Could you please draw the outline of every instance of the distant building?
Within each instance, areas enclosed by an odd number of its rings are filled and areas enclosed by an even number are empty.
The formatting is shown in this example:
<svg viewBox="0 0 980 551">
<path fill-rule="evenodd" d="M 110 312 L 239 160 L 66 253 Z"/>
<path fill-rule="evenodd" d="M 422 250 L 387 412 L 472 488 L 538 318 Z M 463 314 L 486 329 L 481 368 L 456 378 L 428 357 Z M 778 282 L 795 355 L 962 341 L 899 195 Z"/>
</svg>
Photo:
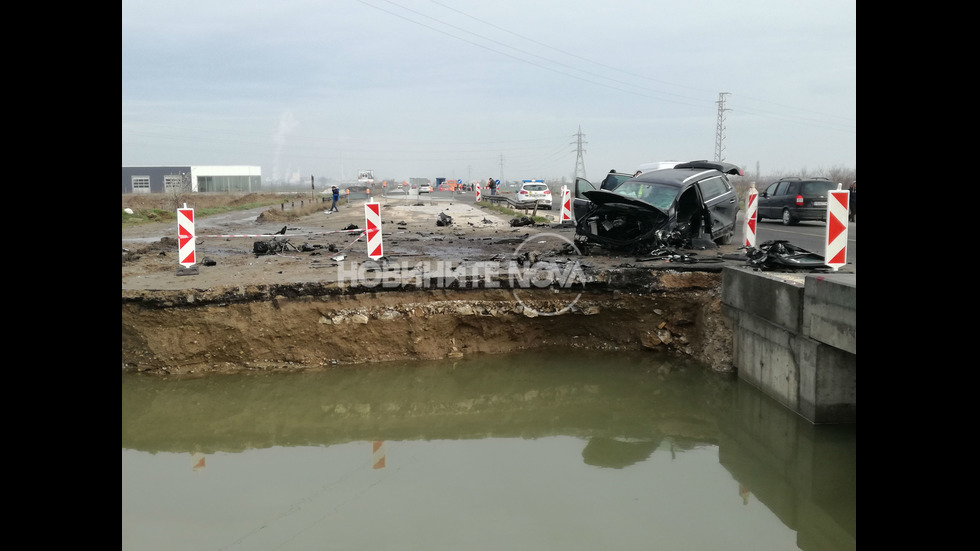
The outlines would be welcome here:
<svg viewBox="0 0 980 551">
<path fill-rule="evenodd" d="M 193 192 L 261 192 L 261 166 L 122 166 L 122 193 L 165 193 L 182 186 Z"/>
</svg>

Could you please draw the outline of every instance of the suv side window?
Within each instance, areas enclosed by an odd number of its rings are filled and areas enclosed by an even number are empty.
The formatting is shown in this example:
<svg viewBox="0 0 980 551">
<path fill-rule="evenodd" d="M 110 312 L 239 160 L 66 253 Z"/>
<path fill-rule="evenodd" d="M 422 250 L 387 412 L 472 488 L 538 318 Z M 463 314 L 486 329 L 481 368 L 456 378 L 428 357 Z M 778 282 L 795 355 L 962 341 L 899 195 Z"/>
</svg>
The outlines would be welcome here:
<svg viewBox="0 0 980 551">
<path fill-rule="evenodd" d="M 781 181 L 769 187 L 773 190 L 768 194 L 771 196 L 777 196 L 785 194 L 789 183 L 785 181 Z"/>
<path fill-rule="evenodd" d="M 836 189 L 836 184 L 828 181 L 810 181 L 804 182 L 803 189 L 803 194 L 807 196 L 813 196 L 826 194 L 827 191 Z"/>
<path fill-rule="evenodd" d="M 698 184 L 701 189 L 703 201 L 707 201 L 723 194 L 728 190 L 726 183 L 722 177 L 718 176 L 703 180 Z"/>
</svg>

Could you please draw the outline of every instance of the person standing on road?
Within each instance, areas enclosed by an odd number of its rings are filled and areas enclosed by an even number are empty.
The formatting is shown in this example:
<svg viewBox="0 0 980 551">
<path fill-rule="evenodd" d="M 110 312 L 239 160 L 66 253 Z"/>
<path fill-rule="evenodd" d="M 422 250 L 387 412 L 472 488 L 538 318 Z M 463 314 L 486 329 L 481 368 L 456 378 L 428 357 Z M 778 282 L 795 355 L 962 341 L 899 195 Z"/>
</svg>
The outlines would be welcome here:
<svg viewBox="0 0 980 551">
<path fill-rule="evenodd" d="M 849 199 L 849 221 L 856 221 L 856 180 L 850 185 L 849 190 L 850 194 Z"/>
<path fill-rule="evenodd" d="M 488 179 L 487 187 L 490 189 L 490 195 L 496 195 L 496 192 L 497 186 L 494 179 L 492 177 Z"/>
<path fill-rule="evenodd" d="M 333 212 L 340 212 L 337 206 L 339 199 L 339 190 L 335 184 L 332 188 L 332 203 L 331 207 L 327 212 L 329 215 Z"/>
</svg>

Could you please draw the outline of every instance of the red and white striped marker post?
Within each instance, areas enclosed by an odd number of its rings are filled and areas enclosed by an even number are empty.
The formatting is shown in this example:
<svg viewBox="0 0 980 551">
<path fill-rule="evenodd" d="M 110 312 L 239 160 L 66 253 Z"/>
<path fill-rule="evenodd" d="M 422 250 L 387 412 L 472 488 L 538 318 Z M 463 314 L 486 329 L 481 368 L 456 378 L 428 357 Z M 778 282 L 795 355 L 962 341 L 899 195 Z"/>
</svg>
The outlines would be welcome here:
<svg viewBox="0 0 980 551">
<path fill-rule="evenodd" d="M 381 469 L 385 468 L 385 441 L 373 441 L 372 452 L 372 469 Z"/>
<path fill-rule="evenodd" d="M 477 202 L 481 202 L 482 199 L 481 188 L 479 185 L 476 185 L 475 188 L 476 199 L 474 200 Z"/>
<path fill-rule="evenodd" d="M 383 255 L 383 250 L 380 209 L 380 203 L 372 201 L 365 204 L 365 223 L 367 238 L 367 252 L 370 259 L 380 259 Z"/>
<path fill-rule="evenodd" d="M 757 222 L 758 192 L 755 187 L 754 183 L 751 183 L 747 193 L 746 200 L 745 226 L 743 231 L 744 239 L 744 245 L 746 248 L 755 247 L 756 242 Z"/>
<path fill-rule="evenodd" d="M 178 256 L 179 264 L 183 267 L 188 268 L 196 264 L 195 248 L 194 208 L 186 208 L 186 203 L 184 208 L 178 208 L 177 213 L 179 248 Z"/>
<path fill-rule="evenodd" d="M 571 191 L 567 186 L 563 185 L 561 188 L 561 215 L 560 222 L 563 223 L 567 221 L 574 222 L 572 215 L 571 202 Z"/>
<path fill-rule="evenodd" d="M 846 264 L 846 258 L 848 226 L 849 199 L 850 195 L 849 190 L 839 189 L 843 186 L 839 182 L 838 189 L 828 191 L 827 204 L 827 217 L 825 237 L 825 265 L 836 271 Z"/>
</svg>

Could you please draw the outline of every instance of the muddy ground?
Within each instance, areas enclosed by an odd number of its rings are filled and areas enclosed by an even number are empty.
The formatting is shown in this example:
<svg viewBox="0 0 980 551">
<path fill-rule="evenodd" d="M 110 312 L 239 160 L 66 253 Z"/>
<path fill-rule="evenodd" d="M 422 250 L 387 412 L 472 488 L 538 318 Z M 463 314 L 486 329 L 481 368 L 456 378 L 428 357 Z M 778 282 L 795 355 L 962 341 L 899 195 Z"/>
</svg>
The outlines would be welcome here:
<svg viewBox="0 0 980 551">
<path fill-rule="evenodd" d="M 716 371 L 732 371 L 731 332 L 721 314 L 720 294 L 721 272 L 725 265 L 739 265 L 735 246 L 684 252 L 704 262 L 679 264 L 592 249 L 585 257 L 572 245 L 574 228 L 557 224 L 558 212 L 540 212 L 554 220 L 552 224 L 512 225 L 513 217 L 473 206 L 472 198 L 442 202 L 426 198 L 380 198 L 384 257 L 375 263 L 368 258 L 366 241 L 358 230 L 365 227 L 364 200 L 340 205 L 340 212 L 326 215 L 326 208 L 285 223 L 274 208 L 197 219 L 195 225 L 197 263 L 189 271 L 179 266 L 176 223 L 151 223 L 122 230 L 122 369 L 178 375 L 243 371 L 311 369 L 393 360 L 453 358 L 550 346 L 616 350 L 646 350 L 659 354 L 679 354 L 695 358 Z M 521 285 L 502 271 L 504 267 L 550 266 L 555 281 L 527 280 Z M 278 250 L 257 254 L 257 241 Z M 449 225 L 439 225 L 440 215 L 451 217 Z"/>
</svg>

